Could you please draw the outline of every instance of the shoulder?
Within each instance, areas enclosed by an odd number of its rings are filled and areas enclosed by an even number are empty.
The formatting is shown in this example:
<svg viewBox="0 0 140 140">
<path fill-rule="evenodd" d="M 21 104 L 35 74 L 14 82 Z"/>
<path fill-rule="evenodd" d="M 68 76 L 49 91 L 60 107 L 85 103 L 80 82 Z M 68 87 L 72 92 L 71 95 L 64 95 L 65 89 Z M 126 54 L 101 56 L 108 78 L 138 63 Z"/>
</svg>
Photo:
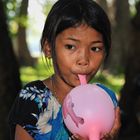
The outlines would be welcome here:
<svg viewBox="0 0 140 140">
<path fill-rule="evenodd" d="M 48 102 L 50 99 L 52 95 L 49 89 L 48 90 L 48 86 L 47 88 L 42 81 L 36 80 L 38 81 L 34 81 L 27 84 L 22 88 L 19 94 L 20 104 L 29 105 L 36 106 L 39 110 L 41 109 L 42 111 L 42 108 L 46 108 L 48 106 Z"/>
<path fill-rule="evenodd" d="M 40 80 L 35 80 L 37 81 L 33 81 L 26 84 L 23 88 L 24 89 L 33 88 L 42 89 L 42 90 L 46 88 L 46 87 L 42 81 Z"/>
<path fill-rule="evenodd" d="M 42 96 L 46 94 L 49 94 L 50 93 L 50 89 L 49 91 L 48 87 L 46 87 L 42 81 L 38 80 L 37 81 L 33 81 L 25 85 L 21 90 L 19 94 L 19 97 L 26 98 L 26 99 L 31 97 L 34 98 L 36 96 Z"/>
</svg>

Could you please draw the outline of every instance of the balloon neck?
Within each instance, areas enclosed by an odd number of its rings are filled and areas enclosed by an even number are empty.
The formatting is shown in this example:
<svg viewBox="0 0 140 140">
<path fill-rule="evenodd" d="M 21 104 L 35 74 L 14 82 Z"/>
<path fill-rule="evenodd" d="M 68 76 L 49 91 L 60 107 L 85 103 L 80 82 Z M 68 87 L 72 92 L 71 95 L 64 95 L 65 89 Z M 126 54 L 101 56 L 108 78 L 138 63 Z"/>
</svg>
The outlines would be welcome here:
<svg viewBox="0 0 140 140">
<path fill-rule="evenodd" d="M 95 131 L 97 132 L 93 131 L 95 132 L 91 132 L 91 134 L 89 136 L 89 140 L 100 140 L 100 136 L 99 132 Z"/>
<path fill-rule="evenodd" d="M 86 75 L 84 75 L 78 74 L 78 75 L 80 82 L 81 85 L 87 84 Z"/>
</svg>

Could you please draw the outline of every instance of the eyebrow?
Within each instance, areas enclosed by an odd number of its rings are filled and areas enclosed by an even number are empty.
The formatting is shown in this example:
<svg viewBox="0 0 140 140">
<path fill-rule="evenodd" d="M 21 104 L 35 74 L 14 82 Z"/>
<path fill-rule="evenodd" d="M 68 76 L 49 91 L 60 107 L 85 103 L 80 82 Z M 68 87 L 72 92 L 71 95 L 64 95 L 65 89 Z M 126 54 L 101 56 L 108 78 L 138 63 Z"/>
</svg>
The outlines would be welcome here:
<svg viewBox="0 0 140 140">
<path fill-rule="evenodd" d="M 72 36 L 65 39 L 75 41 L 77 42 L 79 42 L 81 41 L 77 39 L 72 37 Z"/>
<path fill-rule="evenodd" d="M 69 37 L 65 39 L 70 40 L 77 42 L 79 42 L 81 41 L 77 39 L 72 37 Z M 91 45 L 93 43 L 103 43 L 103 41 L 99 40 L 94 40 L 96 41 L 91 41 Z"/>
<path fill-rule="evenodd" d="M 103 41 L 98 40 L 97 41 L 93 41 L 90 43 L 103 43 Z"/>
</svg>

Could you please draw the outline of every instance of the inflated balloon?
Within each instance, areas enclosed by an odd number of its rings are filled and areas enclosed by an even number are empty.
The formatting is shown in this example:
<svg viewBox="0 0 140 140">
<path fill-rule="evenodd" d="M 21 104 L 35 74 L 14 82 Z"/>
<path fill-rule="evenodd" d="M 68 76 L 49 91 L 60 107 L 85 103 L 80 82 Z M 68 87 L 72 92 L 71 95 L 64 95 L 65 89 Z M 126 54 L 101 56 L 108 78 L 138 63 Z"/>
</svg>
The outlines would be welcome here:
<svg viewBox="0 0 140 140">
<path fill-rule="evenodd" d="M 90 140 L 100 140 L 101 137 L 106 133 L 110 131 L 114 123 L 115 117 L 115 108 L 117 105 L 117 100 L 114 93 L 111 90 L 100 84 L 86 84 L 86 81 L 84 80 L 80 76 L 81 85 L 76 87 L 73 89 L 71 91 L 66 97 L 63 103 L 62 111 L 63 115 L 64 122 L 67 128 L 74 134 L 78 134 Z"/>
</svg>

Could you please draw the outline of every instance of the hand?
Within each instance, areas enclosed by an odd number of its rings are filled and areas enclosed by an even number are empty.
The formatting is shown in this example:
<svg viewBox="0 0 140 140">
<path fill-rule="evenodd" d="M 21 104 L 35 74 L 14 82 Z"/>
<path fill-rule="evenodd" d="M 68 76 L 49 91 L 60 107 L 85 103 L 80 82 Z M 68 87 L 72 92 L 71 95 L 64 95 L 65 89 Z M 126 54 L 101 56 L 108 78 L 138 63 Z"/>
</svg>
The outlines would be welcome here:
<svg viewBox="0 0 140 140">
<path fill-rule="evenodd" d="M 103 140 L 115 140 L 116 136 L 117 137 L 119 130 L 121 126 L 120 115 L 120 109 L 121 108 L 117 107 L 115 113 L 115 122 L 113 127 L 111 131 L 109 131 L 111 132 L 106 134 L 100 139 Z"/>
</svg>

